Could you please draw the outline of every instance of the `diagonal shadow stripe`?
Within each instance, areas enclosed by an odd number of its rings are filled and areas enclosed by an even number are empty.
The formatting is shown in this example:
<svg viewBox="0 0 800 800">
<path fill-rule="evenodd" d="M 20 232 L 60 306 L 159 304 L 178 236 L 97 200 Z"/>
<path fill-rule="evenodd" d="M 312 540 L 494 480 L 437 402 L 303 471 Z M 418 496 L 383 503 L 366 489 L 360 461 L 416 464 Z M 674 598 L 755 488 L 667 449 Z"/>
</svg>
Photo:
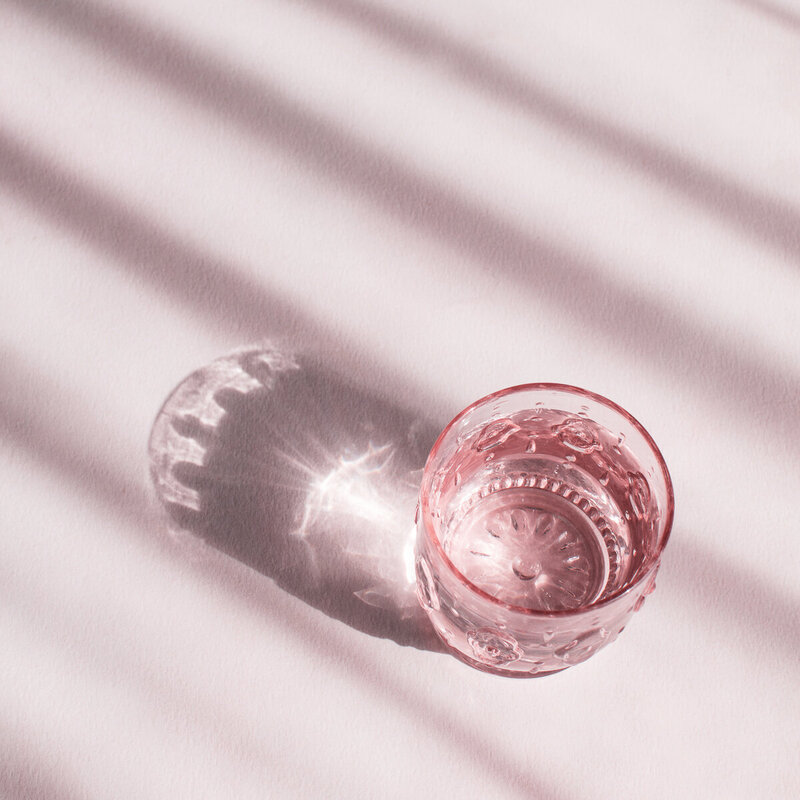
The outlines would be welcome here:
<svg viewBox="0 0 800 800">
<path fill-rule="evenodd" d="M 415 208 L 401 207 L 397 194 L 413 189 L 431 189 L 425 186 L 407 187 L 409 179 L 424 183 L 423 176 L 411 176 L 403 165 L 376 149 L 350 139 L 343 130 L 297 106 L 263 79 L 248 76 L 212 53 L 191 47 L 174 35 L 135 18 L 125 12 L 75 0 L 3 0 L 56 23 L 108 54 L 264 137 L 335 178 L 352 183 L 414 221 L 437 216 L 437 197 L 420 196 Z M 515 106 L 632 169 L 657 180 L 700 207 L 797 260 L 800 256 L 800 211 L 790 203 L 752 189 L 661 144 L 655 143 L 617 124 L 603 120 L 568 103 L 530 77 L 518 75 L 487 54 L 430 29 L 395 12 L 377 8 L 358 0 L 301 0 L 306 3 L 339 16 L 415 55 L 430 57 L 461 80 L 491 96 Z"/>
<path fill-rule="evenodd" d="M 71 787 L 74 777 L 58 767 L 34 749 L 10 724 L 7 730 L 5 721 L 0 731 L 0 749 L 3 753 L 3 762 L 0 766 L 0 796 L 5 800 L 85 800 L 87 794 Z"/>
<path fill-rule="evenodd" d="M 300 112 L 264 101 L 247 106 L 271 129 L 274 112 L 280 139 L 292 148 L 301 147 L 313 163 L 355 189 L 360 189 L 398 216 L 439 237 L 491 270 L 500 270 L 522 290 L 549 301 L 579 325 L 587 326 L 609 346 L 621 349 L 634 361 L 655 364 L 672 378 L 701 391 L 749 419 L 758 418 L 784 440 L 786 425 L 795 425 L 799 411 L 800 380 L 747 355 L 741 345 L 726 343 L 686 315 L 603 277 L 601 268 L 534 234 L 522 230 L 451 194 L 423 176 L 403 173 L 399 164 L 368 150 L 362 151 L 342 135 L 326 136 Z M 132 273 L 215 320 L 253 336 L 280 329 L 303 340 L 319 337 L 319 325 L 238 272 L 235 264 L 216 259 L 160 227 L 107 192 L 97 189 L 0 129 L 0 183 L 58 225 L 69 230 L 125 263 Z M 345 159 L 333 159 L 330 153 L 344 151 Z"/>
<path fill-rule="evenodd" d="M 281 758 L 280 768 L 288 774 L 297 773 L 308 766 L 300 751 L 295 764 L 279 752 L 226 702 L 227 697 L 194 682 L 195 674 L 181 675 L 180 650 L 175 649 L 164 660 L 144 653 L 138 643 L 139 630 L 122 624 L 124 618 L 111 619 L 103 612 L 95 617 L 72 598 L 66 604 L 63 597 L 50 591 L 45 581 L 25 580 L 3 563 L 0 567 L 0 600 L 5 611 L 13 609 L 16 619 L 24 624 L 26 630 L 46 641 L 54 673 L 78 671 L 82 680 L 90 681 L 104 694 L 109 689 L 116 690 L 121 708 L 131 699 L 158 725 L 161 721 L 178 737 L 188 730 L 190 740 L 206 739 L 207 733 L 192 734 L 192 729 L 213 733 L 213 746 L 217 752 L 226 754 L 239 770 L 255 765 L 266 766 Z M 20 748 L 20 755 L 9 771 L 9 785 L 28 786 L 28 780 L 37 778 L 42 771 L 47 751 L 37 753 L 30 747 Z M 330 797 L 334 781 L 325 786 L 311 769 L 304 776 L 304 786 L 316 797 Z M 33 794 L 31 781 L 31 794 L 12 795 L 20 800 L 61 800 L 58 792 Z M 0 768 L 0 798 L 10 800 L 3 792 L 3 764 Z M 175 732 L 170 720 L 182 719 L 181 733 Z M 303 636 L 299 625 L 293 632 L 298 639 Z M 117 708 L 107 708 L 107 714 L 117 715 Z M 207 583 L 210 576 L 202 574 L 199 578 Z M 218 586 L 218 574 L 210 578 Z M 81 800 L 87 800 L 87 795 L 80 793 Z M 234 572 L 225 566 L 224 573 Z"/>
<path fill-rule="evenodd" d="M 297 644 L 317 662 L 360 687 L 367 697 L 386 706 L 431 737 L 446 743 L 497 784 L 498 796 L 521 798 L 525 800 L 571 800 L 575 795 L 567 795 L 548 778 L 541 777 L 530 768 L 528 762 L 500 751 L 482 731 L 459 720 L 446 705 L 390 674 L 362 648 L 355 648 L 348 639 L 332 629 L 309 624 L 308 617 L 278 587 L 266 585 L 231 564 L 192 564 L 193 574 L 217 588 L 224 579 L 228 589 L 237 594 L 236 599 L 257 618 L 267 620 Z M 180 717 L 183 703 L 192 703 L 192 717 L 207 724 L 209 733 L 213 730 L 217 744 L 251 759 L 267 757 L 263 743 L 248 727 L 236 732 L 228 709 L 218 706 L 182 685 L 164 686 L 164 675 L 150 663 L 136 663 L 130 656 L 132 650 L 105 645 L 102 660 L 119 681 L 123 680 L 131 693 L 149 700 L 155 699 L 169 712 Z M 100 652 L 77 647 L 85 638 L 85 627 L 68 636 L 75 625 L 70 616 L 56 611 L 44 630 L 56 629 L 64 642 L 70 642 L 69 654 L 76 662 L 85 661 L 89 673 L 96 669 Z M 20 607 L 35 623 L 35 612 L 42 614 L 41 606 L 32 611 L 30 600 L 20 599 L 18 591 L 12 601 L 2 598 L 7 605 Z M 35 766 L 19 759 L 23 774 Z M 14 589 L 13 583 L 2 583 L 3 590 Z M 347 658 L 330 656 L 346 652 Z M 317 797 L 331 796 L 318 791 Z M 23 793 L 18 800 L 29 800 Z"/>
<path fill-rule="evenodd" d="M 731 0 L 733 2 L 767 18 L 785 28 L 793 32 L 800 32 L 800 15 L 780 5 L 764 0 Z"/>
<path fill-rule="evenodd" d="M 263 335 L 277 329 L 298 336 L 319 332 L 319 326 L 294 306 L 268 291 L 259 283 L 238 272 L 234 264 L 210 256 L 185 240 L 165 230 L 102 190 L 91 188 L 81 180 L 50 161 L 30 151 L 0 130 L 0 185 L 16 193 L 59 227 L 69 231 L 80 239 L 86 237 L 94 248 L 113 255 L 125 264 L 129 274 L 218 323 L 222 328 L 253 336 Z"/>
<path fill-rule="evenodd" d="M 0 187 L 14 192 L 54 224 L 113 258 L 107 265 L 119 269 L 122 263 L 127 274 L 168 296 L 239 339 L 284 336 L 297 345 L 307 344 L 309 348 L 325 352 L 336 347 L 337 359 L 348 363 L 351 342 L 344 341 L 342 333 L 326 325 L 243 273 L 236 264 L 210 254 L 137 212 L 107 192 L 90 186 L 49 160 L 33 153 L 0 130 Z M 363 364 L 366 356 L 361 355 L 358 361 Z"/>
<path fill-rule="evenodd" d="M 753 643 L 753 634 L 768 637 L 772 646 L 783 648 L 788 654 L 800 652 L 800 605 L 793 597 L 771 587 L 768 582 L 727 558 L 715 553 L 696 538 L 684 535 L 670 543 L 670 561 L 669 574 L 663 579 L 681 585 L 690 595 L 688 599 L 693 605 L 702 607 L 704 615 L 715 625 L 727 626 L 733 619 L 742 632 L 741 642 Z"/>
<path fill-rule="evenodd" d="M 430 60 L 436 67 L 491 98 L 521 109 L 531 116 L 644 176 L 655 180 L 718 219 L 744 232 L 796 260 L 800 259 L 800 210 L 789 202 L 751 188 L 663 144 L 651 141 L 630 129 L 599 117 L 567 102 L 530 76 L 516 73 L 480 49 L 468 45 L 402 14 L 358 0 L 299 0 L 304 4 L 340 18 L 410 54 Z M 769 6 L 758 0 L 735 0 L 749 5 Z"/>
<path fill-rule="evenodd" d="M 151 525 L 154 517 L 147 510 L 148 505 L 147 496 L 142 487 L 133 483 L 100 454 L 90 452 L 83 437 L 67 434 L 73 425 L 65 425 L 53 415 L 52 410 L 43 408 L 39 400 L 44 397 L 61 397 L 63 390 L 53 382 L 47 381 L 32 371 L 14 354 L 4 349 L 0 350 L 0 439 L 29 453 L 45 466 L 56 471 L 82 490 L 88 489 L 113 507 L 116 514 L 134 524 L 144 527 Z"/>
</svg>

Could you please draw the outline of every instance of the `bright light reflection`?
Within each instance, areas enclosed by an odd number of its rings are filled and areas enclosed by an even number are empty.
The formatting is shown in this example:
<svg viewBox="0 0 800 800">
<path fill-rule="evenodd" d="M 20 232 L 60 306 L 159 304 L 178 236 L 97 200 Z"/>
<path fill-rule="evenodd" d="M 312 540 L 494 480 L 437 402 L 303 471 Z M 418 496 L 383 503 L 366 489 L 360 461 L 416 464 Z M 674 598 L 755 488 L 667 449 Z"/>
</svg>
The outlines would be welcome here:
<svg viewBox="0 0 800 800">
<path fill-rule="evenodd" d="M 290 457 L 291 462 L 310 479 L 299 525 L 292 533 L 308 542 L 318 554 L 333 548 L 357 558 L 360 566 L 367 567 L 374 576 L 373 584 L 354 593 L 363 601 L 371 605 L 404 609 L 417 607 L 413 592 L 415 527 L 409 524 L 413 515 L 416 487 L 409 473 L 399 466 L 395 446 L 390 443 L 376 446 L 371 441 L 363 452 L 345 450 L 344 454 L 324 460 L 333 467 L 325 473 Z"/>
<path fill-rule="evenodd" d="M 388 444 L 376 448 L 370 442 L 367 451 L 355 457 L 340 456 L 335 467 L 325 475 L 312 480 L 305 506 L 303 519 L 296 533 L 301 536 L 306 536 L 310 528 L 322 514 L 341 514 L 356 517 L 387 528 L 396 517 L 393 506 L 394 494 L 393 488 L 385 479 L 385 475 L 394 456 L 394 448 Z"/>
</svg>

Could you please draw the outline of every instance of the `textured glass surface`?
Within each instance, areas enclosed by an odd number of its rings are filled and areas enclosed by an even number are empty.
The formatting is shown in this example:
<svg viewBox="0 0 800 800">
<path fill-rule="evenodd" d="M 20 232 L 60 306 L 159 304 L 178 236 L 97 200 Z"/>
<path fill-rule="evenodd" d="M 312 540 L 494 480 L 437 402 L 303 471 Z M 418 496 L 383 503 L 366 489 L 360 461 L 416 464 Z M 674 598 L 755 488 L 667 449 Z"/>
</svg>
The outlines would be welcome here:
<svg viewBox="0 0 800 800">
<path fill-rule="evenodd" d="M 641 425 L 611 401 L 576 388 L 550 384 L 533 384 L 497 392 L 466 409 L 446 428 L 429 455 L 420 495 L 416 568 L 419 598 L 440 637 L 459 657 L 480 669 L 518 677 L 546 674 L 579 663 L 616 638 L 653 589 L 660 558 L 672 524 L 673 498 L 669 475 L 658 449 Z"/>
</svg>

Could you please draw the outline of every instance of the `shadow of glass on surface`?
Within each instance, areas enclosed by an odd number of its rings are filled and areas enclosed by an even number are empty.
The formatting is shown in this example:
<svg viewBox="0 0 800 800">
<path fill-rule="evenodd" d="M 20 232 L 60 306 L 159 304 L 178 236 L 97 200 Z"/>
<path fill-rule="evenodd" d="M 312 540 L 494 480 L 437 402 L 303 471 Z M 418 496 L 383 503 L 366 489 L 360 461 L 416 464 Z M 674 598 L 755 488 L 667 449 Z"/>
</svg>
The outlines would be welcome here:
<svg viewBox="0 0 800 800">
<path fill-rule="evenodd" d="M 196 549 L 197 538 L 272 579 L 286 591 L 356 629 L 406 645 L 444 652 L 416 600 L 413 576 L 413 518 L 422 465 L 439 431 L 398 407 L 352 387 L 325 368 L 305 361 L 302 369 L 273 349 L 255 348 L 221 359 L 189 376 L 168 399 L 154 424 L 150 446 L 151 470 L 158 496 L 178 525 L 194 535 L 181 538 L 183 548 Z M 152 528 L 154 521 L 145 492 L 112 466 L 102 453 L 91 452 L 83 439 L 69 435 L 75 420 L 65 427 L 49 408 L 39 408 L 36 398 L 60 396 L 63 390 L 31 372 L 17 355 L 4 351 L 0 376 L 0 436 L 102 500 L 112 511 L 139 527 Z"/>
<path fill-rule="evenodd" d="M 269 346 L 242 350 L 198 370 L 180 384 L 165 403 L 154 425 L 149 446 L 152 479 L 161 500 L 178 526 L 275 581 L 284 590 L 355 629 L 405 645 L 443 651 L 415 597 L 413 563 L 414 511 L 421 468 L 438 432 L 395 407 L 350 386 L 322 366 L 300 362 Z"/>
</svg>

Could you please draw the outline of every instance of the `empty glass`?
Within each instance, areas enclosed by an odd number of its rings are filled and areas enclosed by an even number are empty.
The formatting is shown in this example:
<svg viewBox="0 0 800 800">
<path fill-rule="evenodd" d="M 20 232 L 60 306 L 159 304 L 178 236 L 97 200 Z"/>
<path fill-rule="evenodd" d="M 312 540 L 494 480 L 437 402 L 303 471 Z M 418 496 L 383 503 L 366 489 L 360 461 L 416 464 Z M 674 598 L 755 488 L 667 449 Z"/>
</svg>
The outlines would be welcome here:
<svg viewBox="0 0 800 800">
<path fill-rule="evenodd" d="M 418 595 L 439 636 L 460 659 L 481 670 L 514 677 L 528 677 L 556 672 L 583 661 L 616 638 L 653 589 L 660 557 L 671 530 L 674 502 L 670 477 L 661 454 L 646 430 L 622 408 L 601 396 L 568 385 L 529 384 L 498 391 L 465 408 L 444 430 L 429 455 L 423 477 L 417 516 L 416 578 Z"/>
</svg>

